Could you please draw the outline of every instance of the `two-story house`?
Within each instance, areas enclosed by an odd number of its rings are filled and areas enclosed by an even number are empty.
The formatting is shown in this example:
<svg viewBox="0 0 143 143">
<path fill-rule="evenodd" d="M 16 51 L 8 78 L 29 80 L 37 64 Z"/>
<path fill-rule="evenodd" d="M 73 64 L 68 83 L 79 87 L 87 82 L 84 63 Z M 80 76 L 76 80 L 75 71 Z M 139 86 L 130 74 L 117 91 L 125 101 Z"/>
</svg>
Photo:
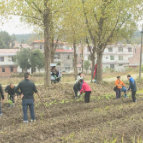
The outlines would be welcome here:
<svg viewBox="0 0 143 143">
<path fill-rule="evenodd" d="M 111 68 L 117 71 L 120 71 L 121 68 L 122 70 L 124 66 L 129 66 L 129 59 L 135 56 L 137 49 L 141 46 L 139 45 L 123 44 L 117 44 L 115 45 L 107 45 L 107 46 L 104 51 L 102 61 L 103 68 Z M 89 48 L 83 48 L 85 49 L 84 52 L 84 60 L 89 60 L 90 58 L 90 53 L 88 49 Z M 97 61 L 97 58 L 96 59 Z"/>
<path fill-rule="evenodd" d="M 9 76 L 13 74 L 13 73 L 17 73 L 17 66 L 14 62 L 13 60 L 14 60 L 13 58 L 15 54 L 16 56 L 16 54 L 19 49 L 0 49 L 0 76 Z"/>
<path fill-rule="evenodd" d="M 57 49 L 55 52 L 54 58 L 54 62 L 57 63 L 57 67 L 60 71 L 64 71 L 68 72 L 73 70 L 73 51 L 71 50 L 67 50 Z"/>
<path fill-rule="evenodd" d="M 68 45 L 68 43 L 64 43 L 59 41 L 58 44 L 57 44 L 55 40 L 54 42 L 54 46 L 56 43 L 57 45 L 57 49 L 56 47 L 54 58 L 54 63 L 57 63 L 57 69 L 61 70 L 59 71 L 64 71 L 68 72 L 73 70 L 73 50 L 71 50 L 71 49 Z M 32 49 L 34 50 L 35 49 L 40 49 L 43 53 L 44 51 L 44 40 L 36 40 L 38 41 L 33 41 L 31 45 L 32 45 Z M 44 72 L 44 70 L 40 70 L 43 72 Z"/>
</svg>

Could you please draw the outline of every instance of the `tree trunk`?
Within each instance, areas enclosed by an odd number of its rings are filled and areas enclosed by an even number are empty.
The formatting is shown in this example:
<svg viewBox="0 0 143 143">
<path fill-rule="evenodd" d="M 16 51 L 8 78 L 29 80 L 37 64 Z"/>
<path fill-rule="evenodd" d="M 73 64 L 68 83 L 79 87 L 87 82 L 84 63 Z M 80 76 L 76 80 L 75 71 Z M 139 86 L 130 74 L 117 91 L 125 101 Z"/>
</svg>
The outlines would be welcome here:
<svg viewBox="0 0 143 143">
<path fill-rule="evenodd" d="M 51 56 L 50 41 L 50 9 L 51 8 L 47 7 L 47 0 L 44 0 L 44 6 L 45 8 L 43 16 L 44 22 L 44 46 L 45 62 L 45 80 L 44 85 L 47 86 L 51 86 L 50 70 L 50 64 Z"/>
<path fill-rule="evenodd" d="M 84 49 L 82 44 L 82 73 L 84 73 Z M 87 74 L 87 71 L 86 72 Z"/>
<path fill-rule="evenodd" d="M 51 63 L 54 63 L 54 55 L 55 51 L 52 50 L 51 53 Z"/>
<path fill-rule="evenodd" d="M 51 43 L 50 41 L 51 49 L 51 63 L 54 63 L 54 56 L 55 50 L 54 43 L 54 39 L 55 38 L 51 37 Z"/>
<path fill-rule="evenodd" d="M 94 72 L 95 66 L 95 54 L 96 53 L 92 54 L 92 63 L 91 76 L 91 83 L 92 81 Z"/>
<path fill-rule="evenodd" d="M 97 82 L 100 82 L 98 83 L 102 82 L 102 60 L 103 52 L 98 52 L 97 55 Z"/>
<path fill-rule="evenodd" d="M 95 67 L 95 55 L 96 47 L 94 45 L 93 50 L 93 51 L 91 55 L 92 64 L 91 75 L 91 83 L 92 81 Z"/>
<path fill-rule="evenodd" d="M 77 58 L 76 47 L 76 43 L 75 39 L 73 43 L 74 53 L 74 74 L 76 80 L 77 74 Z"/>
</svg>

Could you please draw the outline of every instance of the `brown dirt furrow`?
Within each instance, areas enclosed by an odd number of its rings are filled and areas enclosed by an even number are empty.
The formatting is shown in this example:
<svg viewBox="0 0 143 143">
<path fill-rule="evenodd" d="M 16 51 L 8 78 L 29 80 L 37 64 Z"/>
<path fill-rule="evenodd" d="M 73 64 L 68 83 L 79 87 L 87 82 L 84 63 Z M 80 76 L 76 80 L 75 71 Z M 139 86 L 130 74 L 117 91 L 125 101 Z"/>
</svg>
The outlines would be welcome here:
<svg viewBox="0 0 143 143">
<path fill-rule="evenodd" d="M 54 118 L 54 122 L 50 120 L 52 120 L 52 118 L 46 120 L 46 118 L 44 118 L 43 123 L 47 123 L 46 124 L 42 124 L 41 125 L 42 121 L 37 121 L 37 125 L 35 129 L 32 124 L 31 124 L 32 126 L 25 128 L 25 129 L 22 133 L 22 135 L 28 133 L 26 132 L 31 133 L 31 130 L 35 130 L 34 133 L 41 133 L 42 131 L 43 139 L 40 140 L 42 141 L 46 139 L 56 137 L 69 133 L 77 131 L 81 130 L 79 129 L 87 128 L 94 125 L 95 126 L 100 124 L 118 119 L 119 120 L 127 116 L 132 116 L 130 115 L 142 113 L 143 108 L 141 103 L 136 104 L 136 105 L 133 103 L 132 102 L 131 107 L 126 107 L 125 105 L 123 109 L 116 108 L 113 110 L 99 112 L 95 112 L 86 110 L 82 113 L 77 115 L 78 114 L 73 114 L 68 116 L 72 119 L 67 120 L 66 116 L 63 116 L 63 118 L 58 118 L 60 117 Z M 19 132 L 17 131 L 13 132 L 9 131 L 6 137 L 4 134 L 0 135 L 0 139 L 1 138 L 6 141 L 8 136 L 13 136 Z M 17 141 L 19 138 L 15 137 Z M 134 106 L 136 106 L 136 107 L 134 110 Z M 31 135 L 30 133 L 29 136 Z M 23 139 L 25 138 L 24 136 Z M 44 131 L 43 129 L 44 127 Z M 62 130 L 62 134 L 61 132 Z"/>
</svg>

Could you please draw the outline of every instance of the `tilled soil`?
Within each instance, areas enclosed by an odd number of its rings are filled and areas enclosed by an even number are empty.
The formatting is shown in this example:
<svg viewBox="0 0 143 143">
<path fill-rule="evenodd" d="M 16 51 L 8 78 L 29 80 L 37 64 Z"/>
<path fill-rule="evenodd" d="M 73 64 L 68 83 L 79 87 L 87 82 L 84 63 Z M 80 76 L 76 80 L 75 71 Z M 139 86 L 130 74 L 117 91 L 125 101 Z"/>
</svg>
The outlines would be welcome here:
<svg viewBox="0 0 143 143">
<path fill-rule="evenodd" d="M 58 102 L 57 104 L 52 104 L 51 106 L 47 106 L 47 109 L 50 115 L 50 116 L 45 112 L 44 108 L 37 98 L 35 98 L 35 112 L 37 121 L 33 123 L 24 124 L 22 121 L 22 111 L 21 104 L 19 99 L 15 107 L 11 108 L 7 108 L 7 104 L 3 104 L 2 109 L 3 115 L 0 119 L 0 143 L 32 143 L 30 142 L 39 143 L 93 143 L 107 143 L 116 140 L 116 143 L 122 143 L 120 142 L 129 143 L 136 142 L 142 138 L 143 128 L 143 99 L 142 95 L 137 95 L 138 102 L 132 103 L 131 97 L 126 99 L 123 97 L 117 100 L 115 99 L 104 99 L 100 100 L 96 99 L 93 100 L 89 103 L 85 103 L 82 101 L 77 101 L 73 100 L 72 102 L 62 104 Z M 93 91 L 91 96 L 98 96 L 104 95 L 104 90 L 101 95 L 100 92 L 99 85 L 97 85 Z M 59 97 L 47 98 L 45 93 L 42 91 L 44 95 L 43 99 L 48 102 L 55 100 L 59 101 Z M 104 85 L 104 89 L 106 90 L 106 94 L 112 94 L 112 87 L 108 85 Z M 64 96 L 69 98 L 65 99 L 73 99 L 73 94 L 64 94 L 61 99 L 62 101 Z M 66 85 L 67 87 L 66 91 L 72 93 L 72 90 L 68 91 L 70 85 Z M 55 84 L 54 88 L 59 90 L 59 85 L 57 88 Z M 99 95 L 95 94 L 98 87 L 98 92 Z M 39 90 L 42 90 L 42 87 L 39 87 Z M 65 92 L 64 88 L 61 92 Z M 139 87 L 140 89 L 142 84 L 141 83 Z M 54 94 L 56 92 L 53 88 Z M 30 116 L 29 119 L 30 122 Z"/>
</svg>

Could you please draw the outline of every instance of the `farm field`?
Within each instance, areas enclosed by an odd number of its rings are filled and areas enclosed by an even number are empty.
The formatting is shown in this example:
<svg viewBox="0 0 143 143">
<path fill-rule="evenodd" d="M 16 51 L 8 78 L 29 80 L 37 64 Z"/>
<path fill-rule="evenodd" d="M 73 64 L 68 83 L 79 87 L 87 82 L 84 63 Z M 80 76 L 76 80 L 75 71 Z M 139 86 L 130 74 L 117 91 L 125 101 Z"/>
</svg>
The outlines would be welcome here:
<svg viewBox="0 0 143 143">
<path fill-rule="evenodd" d="M 143 134 L 143 97 L 142 93 L 143 83 L 137 83 L 139 91 L 137 94 L 137 103 L 132 103 L 131 95 L 127 99 L 123 97 L 120 99 L 115 99 L 115 94 L 113 90 L 114 83 L 104 83 L 99 85 L 92 83 L 90 85 L 92 89 L 91 99 L 91 103 L 84 103 L 82 98 L 75 100 L 73 96 L 72 85 L 68 84 L 58 84 L 46 89 L 42 86 L 38 86 L 38 90 L 42 98 L 49 113 L 49 116 L 46 112 L 37 95 L 35 95 L 35 112 L 37 121 L 32 123 L 24 124 L 22 121 L 22 109 L 20 96 L 18 99 L 15 107 L 11 108 L 7 108 L 7 103 L 3 103 L 2 107 L 3 115 L 0 119 L 0 143 L 32 143 L 30 142 L 39 143 L 142 143 Z M 30 116 L 29 119 L 30 122 Z"/>
</svg>

